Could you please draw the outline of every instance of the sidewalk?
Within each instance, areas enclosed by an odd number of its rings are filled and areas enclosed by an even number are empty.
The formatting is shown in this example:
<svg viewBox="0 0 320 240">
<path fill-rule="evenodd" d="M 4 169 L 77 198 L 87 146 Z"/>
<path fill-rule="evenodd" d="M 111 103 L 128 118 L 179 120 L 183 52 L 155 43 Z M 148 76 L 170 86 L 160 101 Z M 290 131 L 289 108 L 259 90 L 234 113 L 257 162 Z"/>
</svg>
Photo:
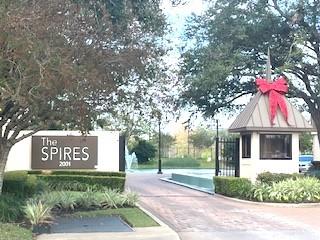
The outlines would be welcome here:
<svg viewBox="0 0 320 240">
<path fill-rule="evenodd" d="M 40 235 L 35 239 L 40 240 L 97 240 L 104 240 L 108 239 L 117 240 L 179 240 L 178 235 L 172 230 L 168 227 L 164 226 L 160 226 L 158 227 L 136 228 L 135 227 L 134 232 L 126 233 L 84 233 L 78 234 L 80 233 L 56 234 L 44 234 Z"/>
</svg>

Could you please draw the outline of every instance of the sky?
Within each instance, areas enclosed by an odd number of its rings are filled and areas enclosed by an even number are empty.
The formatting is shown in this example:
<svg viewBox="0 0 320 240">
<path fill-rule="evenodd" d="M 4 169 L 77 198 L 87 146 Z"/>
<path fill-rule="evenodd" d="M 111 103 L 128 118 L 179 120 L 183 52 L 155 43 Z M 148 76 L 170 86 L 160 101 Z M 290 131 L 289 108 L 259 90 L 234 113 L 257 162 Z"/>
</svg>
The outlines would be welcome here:
<svg viewBox="0 0 320 240">
<path fill-rule="evenodd" d="M 171 30 L 167 37 L 170 40 L 172 49 L 167 57 L 166 61 L 173 69 L 177 69 L 179 58 L 179 49 L 183 44 L 181 39 L 185 28 L 186 19 L 194 13 L 198 15 L 202 13 L 205 9 L 206 5 L 205 1 L 199 0 L 188 0 L 185 4 L 173 7 L 170 0 L 163 0 L 162 9 L 163 9 L 171 28 Z M 186 112 L 183 112 L 178 122 L 172 121 L 165 124 L 164 131 L 168 133 L 173 134 L 183 127 L 181 123 L 187 121 L 190 114 Z M 192 124 L 194 128 L 201 125 L 203 126 L 210 125 L 210 127 L 214 128 L 215 119 L 204 121 L 199 114 L 196 119 L 193 119 Z M 219 127 L 225 129 L 229 127 L 235 118 L 221 114 L 217 118 L 219 119 L 220 125 Z"/>
</svg>

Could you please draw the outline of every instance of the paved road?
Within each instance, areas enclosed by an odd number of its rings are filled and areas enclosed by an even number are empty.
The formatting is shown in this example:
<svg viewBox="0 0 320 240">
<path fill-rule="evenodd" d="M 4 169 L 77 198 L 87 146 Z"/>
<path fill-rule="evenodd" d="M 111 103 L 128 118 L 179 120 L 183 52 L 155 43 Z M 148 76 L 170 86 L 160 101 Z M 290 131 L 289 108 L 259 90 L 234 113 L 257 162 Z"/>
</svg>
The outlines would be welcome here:
<svg viewBox="0 0 320 240">
<path fill-rule="evenodd" d="M 221 197 L 207 194 L 162 181 L 159 179 L 159 175 L 153 174 L 141 174 L 136 173 L 127 175 L 127 188 L 139 193 L 141 205 L 163 221 L 176 231 L 182 240 L 239 240 L 265 240 L 269 239 L 276 240 L 320 240 L 320 207 L 315 206 L 302 208 L 295 208 L 268 206 L 239 202 Z"/>
</svg>

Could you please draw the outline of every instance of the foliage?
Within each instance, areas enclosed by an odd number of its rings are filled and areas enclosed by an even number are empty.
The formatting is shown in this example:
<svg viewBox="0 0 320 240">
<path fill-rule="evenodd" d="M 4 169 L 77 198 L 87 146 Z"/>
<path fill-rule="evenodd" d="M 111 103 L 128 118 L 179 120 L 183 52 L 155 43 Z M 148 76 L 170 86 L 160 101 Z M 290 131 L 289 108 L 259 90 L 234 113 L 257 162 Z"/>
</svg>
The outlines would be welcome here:
<svg viewBox="0 0 320 240">
<path fill-rule="evenodd" d="M 176 140 L 176 138 L 175 137 L 170 135 L 171 134 L 163 133 L 161 131 L 161 149 L 167 149 L 171 147 L 171 146 L 175 144 Z M 153 145 L 158 147 L 159 139 L 159 134 L 158 132 L 154 132 L 150 140 L 150 141 Z"/>
<path fill-rule="evenodd" d="M 54 204 L 60 209 L 63 211 L 67 212 L 74 211 L 74 210 L 77 206 L 77 202 L 80 194 L 78 192 L 70 191 L 62 191 L 58 192 L 58 199 L 57 197 L 58 203 Z"/>
<path fill-rule="evenodd" d="M 86 209 L 96 208 L 100 207 L 102 200 L 102 195 L 100 192 L 92 191 L 93 190 L 89 188 L 87 191 L 79 193 L 76 200 L 77 204 L 77 208 L 78 207 Z"/>
<path fill-rule="evenodd" d="M 70 212 L 81 209 L 114 208 L 131 207 L 135 207 L 137 203 L 138 199 L 137 194 L 131 192 L 127 192 L 122 193 L 116 190 L 106 188 L 100 191 L 93 191 L 90 189 L 84 192 L 68 191 L 57 191 L 47 192 L 40 195 L 35 199 L 41 202 L 50 207 L 50 209 L 54 209 L 55 211 Z"/>
<path fill-rule="evenodd" d="M 299 149 L 301 153 L 305 154 L 312 153 L 313 137 L 310 133 L 305 132 L 299 135 Z"/>
<path fill-rule="evenodd" d="M 92 176 L 82 175 L 39 175 L 36 177 L 48 183 L 50 189 L 55 190 L 83 191 L 86 191 L 90 186 L 96 190 L 106 188 L 117 189 L 120 191 L 124 190 L 125 181 L 125 177 L 102 176 L 98 176 L 90 175 Z"/>
<path fill-rule="evenodd" d="M 146 141 L 147 140 L 139 140 L 137 144 L 131 149 L 131 152 L 135 152 L 136 156 L 138 160 L 138 163 L 143 163 L 149 161 L 151 157 L 152 158 L 155 157 L 156 149 L 151 143 Z"/>
<path fill-rule="evenodd" d="M 83 133 L 93 128 L 93 122 L 100 113 L 120 111 L 117 106 L 128 98 L 137 100 L 137 109 L 147 90 L 158 83 L 154 79 L 161 64 L 161 57 L 166 52 L 161 40 L 166 30 L 165 17 L 161 10 L 159 1 L 143 0 L 139 1 L 129 0 L 111 1 L 103 0 L 93 1 L 53 0 L 49 2 L 38 0 L 15 1 L 5 0 L 0 3 L 1 30 L 0 37 L 0 125 L 1 129 L 0 154 L 0 193 L 2 189 L 2 178 L 9 151 L 14 144 L 42 129 L 46 129 L 50 127 L 68 129 L 80 129 Z M 27 133 L 20 135 L 21 130 L 31 130 Z"/>
<path fill-rule="evenodd" d="M 245 95 L 255 94 L 254 77 L 264 74 L 268 46 L 271 50 L 271 56 L 272 68 L 275 74 L 285 74 L 290 84 L 289 93 L 291 97 L 301 98 L 305 104 L 301 107 L 310 112 L 315 124 L 320 134 L 320 113 L 319 109 L 320 101 L 320 33 L 319 23 L 320 11 L 320 2 L 309 0 L 304 1 L 296 0 L 290 1 L 274 0 L 270 1 L 260 0 L 238 0 L 232 1 L 218 0 L 208 3 L 209 7 L 202 15 L 190 17 L 185 36 L 186 43 L 182 56 L 181 72 L 184 88 L 181 98 L 181 105 L 193 105 L 206 116 L 210 117 L 223 110 L 233 110 L 239 107 L 240 98 Z"/>
<path fill-rule="evenodd" d="M 124 205 L 128 207 L 136 207 L 136 206 L 138 202 L 138 198 L 139 198 L 137 193 L 129 191 L 130 192 L 126 192 L 124 196 L 125 200 L 125 201 Z"/>
<path fill-rule="evenodd" d="M 320 179 L 320 165 L 319 161 L 314 161 L 310 162 L 313 164 L 311 166 L 305 174 L 308 176 L 316 177 L 316 178 Z"/>
<path fill-rule="evenodd" d="M 256 181 L 262 184 L 272 185 L 273 183 L 277 183 L 284 180 L 291 179 L 295 180 L 303 177 L 303 175 L 296 173 L 293 174 L 279 173 L 263 172 L 258 175 Z"/>
<path fill-rule="evenodd" d="M 14 195 L 10 194 L 2 194 L 0 197 L 0 222 L 15 222 L 20 219 L 21 219 L 22 215 L 23 215 L 22 210 L 20 207 L 23 203 L 23 200 Z"/>
<path fill-rule="evenodd" d="M 85 171 L 81 170 L 75 171 L 65 171 L 61 170 L 57 171 L 47 171 L 45 172 L 34 170 L 30 171 L 27 171 L 28 174 L 33 174 L 40 175 L 38 174 L 51 175 L 78 175 L 97 176 L 110 176 L 121 177 L 125 177 L 127 173 L 123 172 L 111 172 L 93 171 Z"/>
<path fill-rule="evenodd" d="M 243 198 L 245 199 L 250 198 L 250 193 L 253 185 L 252 185 L 251 181 L 245 178 L 232 177 L 228 177 L 215 176 L 213 179 L 215 188 L 215 192 L 220 194 L 225 195 L 230 197 Z"/>
<path fill-rule="evenodd" d="M 214 134 L 213 132 L 203 128 L 197 128 L 192 132 L 190 136 L 190 140 L 193 146 L 201 149 L 211 147 L 214 142 Z"/>
<path fill-rule="evenodd" d="M 114 190 L 105 190 L 102 195 L 103 197 L 101 204 L 103 208 L 114 208 L 123 207 L 125 203 L 126 200 L 123 195 L 119 194 L 120 193 Z"/>
<path fill-rule="evenodd" d="M 3 191 L 4 192 L 8 193 L 12 193 L 18 196 L 23 197 L 31 196 L 36 193 L 44 190 L 47 188 L 46 184 L 41 181 L 37 180 L 36 176 L 28 175 L 26 171 L 12 171 L 10 172 L 6 172 L 4 176 Z"/>
<path fill-rule="evenodd" d="M 232 197 L 250 200 L 265 202 L 292 203 L 299 203 L 320 202 L 320 180 L 313 177 L 309 177 L 299 176 L 295 174 L 276 174 L 264 173 L 256 183 L 252 184 L 248 179 L 231 177 L 214 177 L 215 192 L 221 194 Z"/>
<path fill-rule="evenodd" d="M 264 184 L 258 184 L 253 187 L 252 192 L 252 199 L 259 201 L 276 202 L 302 203 L 305 202 L 320 202 L 320 180 L 315 178 L 305 177 L 301 178 L 294 179 L 290 178 L 282 181 L 273 183 L 272 185 Z"/>
<path fill-rule="evenodd" d="M 51 214 L 51 210 L 50 206 L 48 206 L 40 201 L 36 201 L 32 199 L 30 200 L 29 200 L 24 208 L 24 212 L 27 219 L 33 226 L 41 224 L 47 223 L 51 220 L 52 216 Z"/>
<path fill-rule="evenodd" d="M 26 229 L 19 226 L 15 224 L 1 223 L 0 224 L 0 229 L 1 235 L 0 239 L 3 240 L 33 240 L 32 234 L 31 230 Z"/>
</svg>

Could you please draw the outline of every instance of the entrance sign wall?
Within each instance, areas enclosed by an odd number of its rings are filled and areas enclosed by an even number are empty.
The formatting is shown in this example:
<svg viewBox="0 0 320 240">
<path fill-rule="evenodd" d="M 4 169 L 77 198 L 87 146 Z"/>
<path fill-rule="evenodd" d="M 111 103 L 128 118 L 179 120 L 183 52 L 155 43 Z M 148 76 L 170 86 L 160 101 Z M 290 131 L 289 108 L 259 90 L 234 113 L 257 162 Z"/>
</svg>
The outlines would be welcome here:
<svg viewBox="0 0 320 240">
<path fill-rule="evenodd" d="M 119 132 L 113 131 L 93 131 L 89 133 L 87 137 L 81 136 L 81 133 L 76 131 L 40 131 L 33 136 L 29 137 L 14 145 L 10 151 L 5 171 L 41 169 L 49 169 L 63 170 L 72 169 L 84 169 L 102 171 L 117 171 L 122 170 L 122 160 L 124 163 L 124 152 L 124 147 L 120 138 Z M 27 131 L 20 133 L 25 135 Z"/>
</svg>

